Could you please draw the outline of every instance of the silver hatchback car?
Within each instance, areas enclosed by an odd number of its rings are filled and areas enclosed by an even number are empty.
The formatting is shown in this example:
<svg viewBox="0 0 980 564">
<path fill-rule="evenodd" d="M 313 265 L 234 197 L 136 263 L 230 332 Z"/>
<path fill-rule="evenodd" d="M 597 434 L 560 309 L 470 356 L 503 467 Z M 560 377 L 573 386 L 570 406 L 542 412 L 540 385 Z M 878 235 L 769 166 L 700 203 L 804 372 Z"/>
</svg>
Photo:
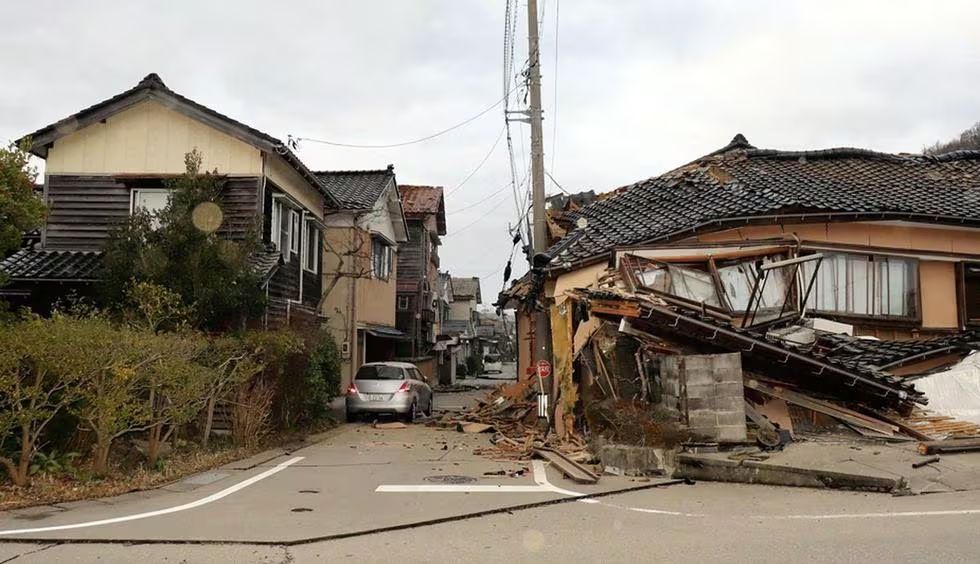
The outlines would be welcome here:
<svg viewBox="0 0 980 564">
<path fill-rule="evenodd" d="M 346 393 L 346 421 L 354 421 L 360 414 L 392 414 L 413 421 L 421 414 L 431 416 L 433 409 L 433 393 L 424 375 L 411 363 L 397 362 L 373 362 L 361 366 Z"/>
</svg>

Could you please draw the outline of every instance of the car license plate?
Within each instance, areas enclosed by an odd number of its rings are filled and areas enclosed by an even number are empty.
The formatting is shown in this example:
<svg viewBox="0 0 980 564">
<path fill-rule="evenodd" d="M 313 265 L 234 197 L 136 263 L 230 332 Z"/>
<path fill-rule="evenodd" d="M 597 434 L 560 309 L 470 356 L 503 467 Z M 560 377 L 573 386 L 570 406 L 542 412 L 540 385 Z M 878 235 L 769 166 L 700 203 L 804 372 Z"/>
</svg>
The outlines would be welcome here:
<svg viewBox="0 0 980 564">
<path fill-rule="evenodd" d="M 385 401 L 387 397 L 383 394 L 367 394 L 367 397 L 368 401 Z"/>
</svg>

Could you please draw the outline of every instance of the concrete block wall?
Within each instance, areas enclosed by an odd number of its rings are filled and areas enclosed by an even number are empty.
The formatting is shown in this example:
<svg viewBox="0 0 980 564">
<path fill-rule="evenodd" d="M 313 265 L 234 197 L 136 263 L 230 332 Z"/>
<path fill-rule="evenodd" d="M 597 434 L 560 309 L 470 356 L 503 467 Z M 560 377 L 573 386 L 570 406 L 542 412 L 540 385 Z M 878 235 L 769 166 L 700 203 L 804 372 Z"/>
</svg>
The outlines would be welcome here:
<svg viewBox="0 0 980 564">
<path fill-rule="evenodd" d="M 676 412 L 692 433 L 710 440 L 729 442 L 746 441 L 746 432 L 741 362 L 741 356 L 737 353 L 710 355 L 675 355 L 663 357 L 661 365 L 661 379 L 664 407 Z"/>
</svg>

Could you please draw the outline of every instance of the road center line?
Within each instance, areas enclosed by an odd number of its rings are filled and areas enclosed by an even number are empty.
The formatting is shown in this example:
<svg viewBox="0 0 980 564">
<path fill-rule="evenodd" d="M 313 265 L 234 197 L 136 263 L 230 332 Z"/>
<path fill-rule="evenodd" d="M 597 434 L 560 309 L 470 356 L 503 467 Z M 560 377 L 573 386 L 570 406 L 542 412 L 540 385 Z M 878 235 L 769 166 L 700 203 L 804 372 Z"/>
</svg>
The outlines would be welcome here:
<svg viewBox="0 0 980 564">
<path fill-rule="evenodd" d="M 272 468 L 220 491 L 198 500 L 177 506 L 148 512 L 106 519 L 70 524 L 23 529 L 5 530 L 0 531 L 0 536 L 76 529 L 99 526 L 137 520 L 175 513 L 203 506 L 219 500 L 239 491 L 275 474 L 304 459 L 304 457 L 296 457 L 283 462 Z"/>
</svg>

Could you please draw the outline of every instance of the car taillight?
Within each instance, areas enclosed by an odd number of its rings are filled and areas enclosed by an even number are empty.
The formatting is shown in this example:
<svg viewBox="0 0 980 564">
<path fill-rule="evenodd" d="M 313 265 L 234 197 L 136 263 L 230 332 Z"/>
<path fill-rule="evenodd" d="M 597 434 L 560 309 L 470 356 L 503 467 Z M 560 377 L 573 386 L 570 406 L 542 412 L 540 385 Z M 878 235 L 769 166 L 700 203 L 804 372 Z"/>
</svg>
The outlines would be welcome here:
<svg viewBox="0 0 980 564">
<path fill-rule="evenodd" d="M 410 386 L 408 381 L 403 381 L 403 382 L 399 388 L 396 393 L 406 393 L 410 391 Z"/>
<path fill-rule="evenodd" d="M 355 384 L 352 383 L 349 387 L 347 391 L 347 395 L 354 395 L 358 394 L 358 389 L 357 389 Z"/>
</svg>

